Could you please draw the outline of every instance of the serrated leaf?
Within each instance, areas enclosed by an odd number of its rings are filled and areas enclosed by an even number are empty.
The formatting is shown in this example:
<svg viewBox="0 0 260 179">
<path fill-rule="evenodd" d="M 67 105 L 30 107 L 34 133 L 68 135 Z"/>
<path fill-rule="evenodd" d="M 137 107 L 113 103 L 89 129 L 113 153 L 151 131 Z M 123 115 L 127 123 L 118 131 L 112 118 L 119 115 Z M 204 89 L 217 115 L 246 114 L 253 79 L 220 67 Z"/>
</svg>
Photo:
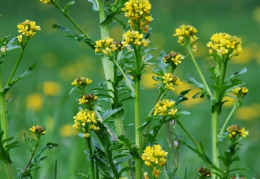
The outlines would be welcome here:
<svg viewBox="0 0 260 179">
<path fill-rule="evenodd" d="M 197 87 L 204 90 L 205 88 L 203 84 L 196 81 L 194 77 L 193 77 L 189 74 L 187 74 L 187 76 L 189 80 L 188 82 L 195 86 L 196 87 Z"/>
<path fill-rule="evenodd" d="M 105 120 L 112 116 L 124 108 L 121 108 L 123 107 L 111 110 L 107 110 L 102 116 L 102 119 Z"/>
</svg>

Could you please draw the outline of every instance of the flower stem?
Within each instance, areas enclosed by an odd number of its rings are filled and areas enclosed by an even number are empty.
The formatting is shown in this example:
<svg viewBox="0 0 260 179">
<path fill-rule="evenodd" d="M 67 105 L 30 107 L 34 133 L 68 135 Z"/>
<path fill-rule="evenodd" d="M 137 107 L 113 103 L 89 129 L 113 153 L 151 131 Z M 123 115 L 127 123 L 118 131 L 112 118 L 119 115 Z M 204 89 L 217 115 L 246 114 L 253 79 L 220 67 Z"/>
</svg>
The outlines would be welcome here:
<svg viewBox="0 0 260 179">
<path fill-rule="evenodd" d="M 187 45 L 187 49 L 189 54 L 196 69 L 200 77 L 205 88 L 208 93 L 208 96 L 209 94 L 211 101 L 213 98 L 212 94 L 211 92 L 203 75 L 196 61 L 191 49 L 190 45 Z"/>
<path fill-rule="evenodd" d="M 134 48 L 136 59 L 136 65 L 135 84 L 135 140 L 138 150 L 138 152 L 139 156 L 141 156 L 142 150 L 142 130 L 140 129 L 139 128 L 141 124 L 140 113 L 140 89 L 141 71 L 141 51 L 140 47 L 136 47 Z M 140 157 L 135 158 L 135 178 L 137 179 L 141 179 L 142 177 L 142 171 L 141 173 L 142 165 L 142 161 Z"/>
<path fill-rule="evenodd" d="M 39 142 L 38 139 L 34 149 L 33 150 L 29 159 L 23 172 L 24 173 L 25 173 L 31 162 L 33 157 L 34 157 L 35 152 L 37 149 L 39 145 Z"/>
<path fill-rule="evenodd" d="M 92 139 L 88 138 L 85 140 L 87 140 L 88 150 L 89 148 L 90 161 L 90 165 L 91 175 L 91 179 L 95 179 L 95 175 L 94 162 L 92 149 L 90 140 Z"/>
<path fill-rule="evenodd" d="M 220 131 L 220 134 L 223 134 L 225 129 L 226 129 L 227 124 L 229 121 L 231 117 L 237 108 L 238 107 L 235 103 L 234 105 L 228 116 L 225 121 Z"/>
</svg>

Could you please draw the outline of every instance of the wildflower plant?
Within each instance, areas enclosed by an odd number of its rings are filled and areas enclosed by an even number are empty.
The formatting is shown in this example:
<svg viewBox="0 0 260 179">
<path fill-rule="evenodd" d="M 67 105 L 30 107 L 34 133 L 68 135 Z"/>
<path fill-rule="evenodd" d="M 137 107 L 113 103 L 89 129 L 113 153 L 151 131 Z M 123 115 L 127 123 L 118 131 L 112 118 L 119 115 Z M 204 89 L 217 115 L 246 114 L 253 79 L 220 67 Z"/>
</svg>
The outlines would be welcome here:
<svg viewBox="0 0 260 179">
<path fill-rule="evenodd" d="M 197 50 L 198 32 L 196 28 L 190 25 L 182 25 L 172 34 L 178 38 L 177 42 L 185 48 L 183 54 L 172 51 L 168 54 L 161 52 L 155 64 L 151 62 L 153 58 L 151 51 L 155 50 L 150 46 L 151 24 L 153 20 L 151 13 L 151 3 L 147 0 L 116 0 L 110 3 L 104 0 L 89 0 L 93 6 L 93 10 L 99 12 L 100 34 L 100 39 L 92 39 L 77 23 L 70 14 L 69 7 L 75 4 L 74 0 L 62 7 L 58 0 L 40 1 L 46 4 L 55 6 L 74 27 L 77 32 L 57 24 L 53 24 L 52 27 L 66 32 L 68 36 L 84 43 L 92 49 L 95 54 L 101 56 L 106 81 L 90 89 L 92 80 L 85 77 L 76 78 L 72 83 L 73 90 L 77 95 L 76 100 L 78 111 L 73 118 L 74 122 L 73 127 L 77 130 L 78 134 L 86 144 L 87 149 L 85 152 L 89 159 L 90 172 L 81 174 L 91 179 L 104 178 L 133 178 L 138 179 L 151 177 L 156 178 L 177 178 L 180 163 L 179 159 L 180 145 L 185 145 L 200 157 L 206 166 L 199 169 L 200 178 L 230 178 L 241 169 L 231 168 L 231 164 L 239 159 L 235 157 L 242 139 L 248 134 L 243 127 L 229 127 L 226 132 L 226 126 L 236 109 L 242 104 L 242 100 L 248 91 L 245 87 L 241 87 L 244 83 L 237 77 L 246 72 L 246 68 L 226 78 L 227 66 L 232 57 L 240 54 L 242 49 L 240 38 L 224 33 L 214 34 L 207 45 L 209 49 L 209 57 L 215 60 L 215 65 L 209 69 L 214 83 L 210 86 L 196 61 L 194 54 Z M 205 97 L 209 99 L 211 105 L 209 109 L 212 113 L 212 153 L 209 157 L 202 144 L 199 143 L 182 123 L 181 117 L 189 113 L 180 108 L 178 104 L 187 100 L 186 95 L 191 89 L 180 92 L 179 96 L 171 97 L 167 94 L 180 86 L 182 80 L 175 73 L 176 68 L 180 68 L 182 60 L 188 60 L 190 57 L 200 78 L 200 82 L 189 74 L 187 76 L 190 83 L 201 90 L 192 97 Z M 153 79 L 158 82 L 158 94 L 154 101 L 154 105 L 145 118 L 141 117 L 142 106 L 141 101 L 141 82 L 145 69 L 152 65 L 154 74 Z M 134 139 L 128 136 L 125 130 L 124 112 L 128 109 L 123 105 L 126 100 L 131 100 L 134 107 L 133 117 L 134 133 Z M 228 95 L 235 99 L 234 106 L 220 129 L 220 123 L 219 119 L 223 105 L 226 101 L 222 98 Z M 109 35 L 109 24 L 114 21 L 121 25 L 124 32 L 120 41 L 116 42 Z M 227 151 L 223 154 L 219 151 L 221 140 L 232 140 L 227 145 Z M 177 124 L 191 141 L 184 141 L 175 128 Z M 157 134 L 165 132 L 168 146 L 163 146 Z M 117 15 L 123 12 L 126 19 L 121 19 Z M 224 165 L 219 165 L 221 160 Z M 233 91 L 233 95 L 229 94 Z"/>
</svg>

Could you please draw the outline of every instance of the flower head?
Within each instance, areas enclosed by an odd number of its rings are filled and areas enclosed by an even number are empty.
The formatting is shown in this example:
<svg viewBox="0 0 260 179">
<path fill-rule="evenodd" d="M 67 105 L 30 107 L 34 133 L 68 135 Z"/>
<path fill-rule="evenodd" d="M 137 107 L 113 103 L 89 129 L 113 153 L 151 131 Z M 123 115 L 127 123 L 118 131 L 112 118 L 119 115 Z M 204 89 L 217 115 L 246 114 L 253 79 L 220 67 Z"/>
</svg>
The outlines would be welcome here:
<svg viewBox="0 0 260 179">
<path fill-rule="evenodd" d="M 162 78 L 163 82 L 165 88 L 169 90 L 173 90 L 175 89 L 174 86 L 179 86 L 181 84 L 180 79 L 176 76 L 170 73 L 165 73 Z"/>
<path fill-rule="evenodd" d="M 228 127 L 227 130 L 229 133 L 229 138 L 234 139 L 236 139 L 238 137 L 244 137 L 244 138 L 250 133 L 246 131 L 245 132 L 245 128 L 243 128 L 237 125 L 232 125 Z"/>
<path fill-rule="evenodd" d="M 94 103 L 97 99 L 97 96 L 93 95 L 95 94 L 90 94 L 86 95 L 87 94 L 84 95 L 80 98 L 78 100 L 80 105 L 83 104 L 88 104 L 90 107 L 93 106 L 93 101 Z"/>
<path fill-rule="evenodd" d="M 169 63 L 174 65 L 176 66 L 182 62 L 180 61 L 184 59 L 184 57 L 182 55 L 172 51 L 171 53 L 166 55 L 163 59 L 163 60 L 165 63 Z"/>
<path fill-rule="evenodd" d="M 33 127 L 29 128 L 30 131 L 35 134 L 38 138 L 42 135 L 45 135 L 46 131 L 45 132 L 45 127 L 37 125 L 35 126 L 31 126 Z"/>
<path fill-rule="evenodd" d="M 174 34 L 173 35 L 173 36 L 177 36 L 178 38 L 178 43 L 180 43 L 182 45 L 186 45 L 190 44 L 192 46 L 192 50 L 195 51 L 196 51 L 196 47 L 195 42 L 198 38 L 197 37 L 195 34 L 197 33 L 197 29 L 190 25 L 181 25 L 180 27 L 176 29 L 176 33 Z"/>
<path fill-rule="evenodd" d="M 171 115 L 174 116 L 176 114 L 177 110 L 178 109 L 174 109 L 174 106 L 175 102 L 173 101 L 168 100 L 170 99 L 165 99 L 161 101 L 160 101 L 155 105 L 154 114 L 154 115 L 158 115 L 166 117 L 167 115 Z"/>
<path fill-rule="evenodd" d="M 20 33 L 30 39 L 31 38 L 35 35 L 36 31 L 42 30 L 40 28 L 40 26 L 36 26 L 36 23 L 34 21 L 26 20 L 24 22 L 20 23 L 17 26 L 19 34 Z"/>
<path fill-rule="evenodd" d="M 216 33 L 211 37 L 211 41 L 207 43 L 207 46 L 210 48 L 209 51 L 210 54 L 216 53 L 221 56 L 226 55 L 230 56 L 229 57 L 237 55 L 239 55 L 242 51 L 241 43 L 242 43 L 241 39 L 235 36 L 232 36 L 226 33 Z"/>
<path fill-rule="evenodd" d="M 75 79 L 71 84 L 75 86 L 86 86 L 92 83 L 92 80 L 89 79 L 85 77 L 79 77 Z"/>
<path fill-rule="evenodd" d="M 149 28 L 149 24 L 150 24 L 152 20 L 152 16 L 150 16 L 151 5 L 149 1 L 147 0 L 129 0 L 129 1 L 125 3 L 125 7 L 121 9 L 125 12 L 125 16 L 129 19 L 128 21 L 132 30 L 143 30 L 144 33 L 146 33 Z"/>
<path fill-rule="evenodd" d="M 247 94 L 249 90 L 245 87 L 238 87 L 232 90 L 232 91 L 238 98 L 242 98 Z"/>
<path fill-rule="evenodd" d="M 106 55 L 110 56 L 115 52 L 118 50 L 122 50 L 124 47 L 121 42 L 116 42 L 111 38 L 108 37 L 106 38 L 105 39 L 96 41 L 95 49 L 95 53 L 102 53 Z"/>
<path fill-rule="evenodd" d="M 210 169 L 204 167 L 200 167 L 198 170 L 198 172 L 199 172 L 201 177 L 206 178 L 212 177 L 211 176 L 211 174 Z"/>
<path fill-rule="evenodd" d="M 147 146 L 144 151 L 141 157 L 147 167 L 153 168 L 153 175 L 158 178 L 161 172 L 161 170 L 160 170 L 166 163 L 166 157 L 168 153 L 163 150 L 160 145 L 154 145 L 151 147 L 152 146 Z"/>
<path fill-rule="evenodd" d="M 121 43 L 125 46 L 131 45 L 138 46 L 147 46 L 149 43 L 149 41 L 144 39 L 143 36 L 143 34 L 141 34 L 137 31 L 132 31 L 128 30 L 124 35 L 123 33 L 124 41 Z"/>
</svg>

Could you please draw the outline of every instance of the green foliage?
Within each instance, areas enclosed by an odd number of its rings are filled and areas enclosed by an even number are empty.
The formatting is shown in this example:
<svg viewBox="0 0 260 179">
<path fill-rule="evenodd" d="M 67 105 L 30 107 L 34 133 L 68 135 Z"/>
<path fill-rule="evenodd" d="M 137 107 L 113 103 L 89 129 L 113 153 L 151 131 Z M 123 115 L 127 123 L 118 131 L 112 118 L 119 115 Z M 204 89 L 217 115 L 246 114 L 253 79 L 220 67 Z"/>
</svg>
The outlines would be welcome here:
<svg viewBox="0 0 260 179">
<path fill-rule="evenodd" d="M 10 149 L 14 148 L 18 146 L 18 142 L 16 141 L 12 141 L 14 137 L 6 138 L 8 139 L 3 139 L 4 130 L 3 132 L 1 129 L 0 134 L 0 160 L 2 160 L 4 162 L 12 163 L 11 158 L 10 160 L 10 155 L 9 153 Z"/>
</svg>

